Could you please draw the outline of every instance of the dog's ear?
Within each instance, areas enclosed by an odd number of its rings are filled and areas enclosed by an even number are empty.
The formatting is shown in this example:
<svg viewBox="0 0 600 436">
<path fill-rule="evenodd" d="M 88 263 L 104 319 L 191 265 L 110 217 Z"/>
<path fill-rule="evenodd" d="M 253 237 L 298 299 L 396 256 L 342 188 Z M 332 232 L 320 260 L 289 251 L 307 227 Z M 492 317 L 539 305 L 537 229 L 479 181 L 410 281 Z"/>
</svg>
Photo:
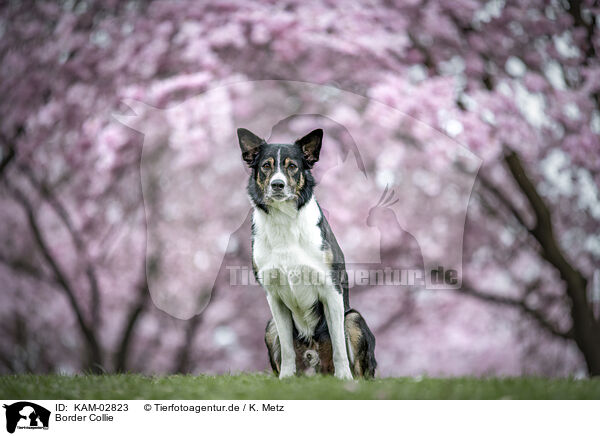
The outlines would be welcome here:
<svg viewBox="0 0 600 436">
<path fill-rule="evenodd" d="M 316 129 L 311 132 L 303 137 L 295 141 L 295 144 L 301 148 L 306 162 L 310 168 L 318 161 L 322 142 L 323 133 L 323 129 Z"/>
<path fill-rule="evenodd" d="M 265 143 L 265 141 L 248 130 L 243 128 L 238 128 L 237 132 L 239 143 L 242 153 L 242 158 L 249 166 L 252 165 L 260 149 L 260 146 Z"/>
</svg>

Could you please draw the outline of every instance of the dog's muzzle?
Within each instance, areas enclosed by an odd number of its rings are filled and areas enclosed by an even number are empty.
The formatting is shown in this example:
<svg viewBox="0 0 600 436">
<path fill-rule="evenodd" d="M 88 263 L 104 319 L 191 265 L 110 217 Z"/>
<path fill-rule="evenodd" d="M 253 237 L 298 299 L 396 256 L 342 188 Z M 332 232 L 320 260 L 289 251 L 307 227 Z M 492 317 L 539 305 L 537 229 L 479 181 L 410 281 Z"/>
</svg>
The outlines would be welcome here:
<svg viewBox="0 0 600 436">
<path fill-rule="evenodd" d="M 290 195 L 288 187 L 286 181 L 277 174 L 276 174 L 274 178 L 270 182 L 268 191 L 267 196 L 275 200 L 280 201 L 287 199 Z"/>
<path fill-rule="evenodd" d="M 271 182 L 271 189 L 272 189 L 274 193 L 283 193 L 283 191 L 285 187 L 285 183 L 283 180 L 277 179 L 272 181 Z"/>
</svg>

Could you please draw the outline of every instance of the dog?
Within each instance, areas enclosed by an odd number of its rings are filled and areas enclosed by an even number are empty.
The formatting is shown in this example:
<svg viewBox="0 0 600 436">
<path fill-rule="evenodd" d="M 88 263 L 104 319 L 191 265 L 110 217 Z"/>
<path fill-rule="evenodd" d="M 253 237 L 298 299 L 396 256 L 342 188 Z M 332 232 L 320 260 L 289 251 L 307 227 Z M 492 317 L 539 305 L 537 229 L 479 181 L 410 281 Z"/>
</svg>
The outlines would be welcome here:
<svg viewBox="0 0 600 436">
<path fill-rule="evenodd" d="M 332 374 L 341 379 L 351 379 L 355 377 L 374 377 L 377 364 L 374 355 L 375 338 L 360 313 L 349 307 L 348 280 L 343 253 L 313 193 L 315 183 L 311 170 L 319 158 L 323 135 L 322 129 L 317 129 L 290 144 L 269 143 L 246 129 L 240 128 L 237 132 L 243 160 L 251 170 L 247 190 L 252 206 L 252 264 L 255 277 L 264 289 L 272 315 L 264 334 L 272 369 L 281 379 L 299 373 L 310 374 L 319 373 Z"/>
</svg>

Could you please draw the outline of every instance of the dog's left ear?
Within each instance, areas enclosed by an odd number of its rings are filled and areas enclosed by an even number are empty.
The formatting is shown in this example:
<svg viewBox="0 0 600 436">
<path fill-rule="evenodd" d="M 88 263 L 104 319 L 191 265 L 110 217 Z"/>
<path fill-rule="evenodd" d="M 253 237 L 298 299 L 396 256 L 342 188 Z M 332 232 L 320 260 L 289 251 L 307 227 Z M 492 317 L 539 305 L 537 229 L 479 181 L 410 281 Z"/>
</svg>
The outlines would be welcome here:
<svg viewBox="0 0 600 436">
<path fill-rule="evenodd" d="M 306 162 L 310 168 L 318 161 L 322 142 L 323 133 L 323 129 L 316 129 L 311 132 L 303 137 L 295 141 L 295 144 L 301 148 Z"/>
<path fill-rule="evenodd" d="M 242 157 L 245 162 L 250 166 L 252 165 L 260 149 L 260 146 L 265 143 L 265 141 L 248 130 L 243 128 L 238 128 L 237 132 L 239 143 L 242 153 Z"/>
</svg>

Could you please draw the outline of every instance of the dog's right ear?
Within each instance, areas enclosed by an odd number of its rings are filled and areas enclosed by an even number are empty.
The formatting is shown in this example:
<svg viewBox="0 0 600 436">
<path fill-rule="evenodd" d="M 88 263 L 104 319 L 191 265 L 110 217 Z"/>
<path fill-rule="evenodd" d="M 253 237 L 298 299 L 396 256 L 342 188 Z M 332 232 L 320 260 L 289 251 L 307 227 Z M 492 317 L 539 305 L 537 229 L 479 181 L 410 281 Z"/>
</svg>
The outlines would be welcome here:
<svg viewBox="0 0 600 436">
<path fill-rule="evenodd" d="M 239 143 L 242 153 L 242 158 L 250 167 L 253 163 L 260 149 L 260 146 L 265 143 L 265 141 L 248 130 L 243 128 L 238 128 L 237 132 Z"/>
</svg>

